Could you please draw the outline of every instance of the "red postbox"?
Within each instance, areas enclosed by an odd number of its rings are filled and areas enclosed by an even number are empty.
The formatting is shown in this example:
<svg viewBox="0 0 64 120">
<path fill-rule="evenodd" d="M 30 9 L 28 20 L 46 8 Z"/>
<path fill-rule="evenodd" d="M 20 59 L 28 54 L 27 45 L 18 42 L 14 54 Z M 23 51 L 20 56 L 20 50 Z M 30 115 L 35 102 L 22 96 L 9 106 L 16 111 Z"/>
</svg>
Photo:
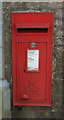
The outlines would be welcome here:
<svg viewBox="0 0 64 120">
<path fill-rule="evenodd" d="M 36 12 L 32 13 L 28 12 L 24 13 L 18 12 L 16 13 L 12 13 L 12 65 L 13 83 L 13 105 L 20 106 L 51 106 L 52 96 L 51 98 L 52 90 L 52 50 L 53 32 L 53 25 L 54 13 L 52 12 L 46 13 L 48 12 Z"/>
</svg>

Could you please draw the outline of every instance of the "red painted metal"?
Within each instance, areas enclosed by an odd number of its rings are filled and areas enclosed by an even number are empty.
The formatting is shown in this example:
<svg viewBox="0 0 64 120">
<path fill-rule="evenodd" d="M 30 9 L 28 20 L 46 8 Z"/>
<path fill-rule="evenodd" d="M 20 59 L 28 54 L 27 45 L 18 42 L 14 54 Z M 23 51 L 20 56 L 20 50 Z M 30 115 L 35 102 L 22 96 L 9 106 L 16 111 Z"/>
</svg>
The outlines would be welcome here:
<svg viewBox="0 0 64 120">
<path fill-rule="evenodd" d="M 44 13 L 40 12 L 41 13 L 35 12 L 33 13 L 12 13 L 12 66 L 13 84 L 13 105 L 24 106 L 51 106 L 52 100 L 52 64 L 52 55 L 53 31 L 53 26 L 54 20 L 53 22 L 54 14 L 53 12 L 47 13 L 48 12 Z M 39 50 L 39 60 L 38 71 L 34 70 L 28 70 L 28 65 L 27 67 L 28 61 L 28 50 Z M 34 48 L 30 44 L 34 42 L 36 44 Z"/>
</svg>

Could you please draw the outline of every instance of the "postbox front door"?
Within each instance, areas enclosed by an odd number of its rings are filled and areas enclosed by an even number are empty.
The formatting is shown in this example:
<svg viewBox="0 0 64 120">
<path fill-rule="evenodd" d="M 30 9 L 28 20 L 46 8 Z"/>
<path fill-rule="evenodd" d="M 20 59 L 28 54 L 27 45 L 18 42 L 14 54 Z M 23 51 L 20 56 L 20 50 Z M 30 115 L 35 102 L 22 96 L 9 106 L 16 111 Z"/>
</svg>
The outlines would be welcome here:
<svg viewBox="0 0 64 120">
<path fill-rule="evenodd" d="M 17 66 L 18 64 L 17 69 L 17 76 L 18 74 L 17 78 L 18 76 L 17 81 L 17 93 L 18 97 L 17 95 L 18 100 L 22 102 L 22 104 L 26 105 L 24 104 L 28 103 L 27 104 L 33 103 L 31 104 L 36 103 L 34 104 L 39 103 L 41 103 L 46 101 L 46 43 L 31 43 L 27 42 L 27 43 L 18 42 L 17 47 L 18 54 L 16 55 L 18 55 Z M 32 48 L 33 44 L 35 44 L 35 48 Z"/>
</svg>

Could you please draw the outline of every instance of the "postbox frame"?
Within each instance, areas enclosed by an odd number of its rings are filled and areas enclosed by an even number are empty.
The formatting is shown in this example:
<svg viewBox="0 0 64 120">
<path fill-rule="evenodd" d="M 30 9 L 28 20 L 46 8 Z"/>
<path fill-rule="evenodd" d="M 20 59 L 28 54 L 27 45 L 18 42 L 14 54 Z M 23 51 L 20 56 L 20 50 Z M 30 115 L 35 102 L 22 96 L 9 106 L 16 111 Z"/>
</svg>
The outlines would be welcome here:
<svg viewBox="0 0 64 120">
<path fill-rule="evenodd" d="M 15 18 L 16 18 L 18 14 L 20 15 L 23 14 L 27 14 L 25 13 L 16 13 L 12 13 L 12 76 L 13 80 L 12 84 L 13 88 L 13 105 L 18 106 L 16 105 L 20 106 L 24 105 L 23 106 L 25 105 L 26 106 L 51 106 L 52 104 L 52 55 L 53 41 L 53 32 L 54 22 L 53 17 L 54 19 L 54 13 L 53 12 L 47 13 L 49 12 L 42 13 L 44 12 L 40 13 L 42 12 L 39 13 L 38 12 L 34 13 L 27 13 L 28 14 L 38 14 L 36 15 L 40 14 L 44 15 L 42 14 L 51 15 L 52 19 L 51 25 L 50 30 L 51 28 L 51 35 L 49 30 L 47 34 L 46 32 L 46 36 L 50 35 L 51 40 L 47 42 L 46 40 L 38 41 L 39 42 L 43 43 L 41 42 L 43 42 L 47 44 L 47 86 L 46 90 L 47 98 L 47 102 L 40 104 L 41 103 L 37 104 L 38 103 L 32 104 L 33 103 L 29 104 L 30 103 L 26 104 L 21 104 L 21 102 L 17 102 L 17 96 L 16 92 L 17 88 L 17 81 L 16 83 L 17 79 L 17 58 L 18 60 L 17 55 L 18 54 L 17 51 L 18 53 L 17 48 L 17 43 L 20 42 L 18 43 L 22 42 L 22 43 L 27 41 L 20 41 L 22 40 L 16 41 L 16 38 L 14 37 L 18 36 L 17 32 L 16 31 Z M 23 33 L 22 37 L 24 35 L 28 36 L 29 34 L 30 33 L 27 34 Z M 40 32 L 38 35 L 42 36 L 42 35 Z M 43 36 L 45 36 L 45 33 L 43 33 Z M 33 36 L 36 36 L 34 34 L 33 32 Z M 31 41 L 31 42 L 35 42 L 33 41 L 35 40 Z M 48 26 L 50 24 L 49 22 Z M 35 25 L 38 26 L 38 25 L 39 24 Z M 18 35 L 21 36 L 21 34 Z M 29 72 L 31 71 L 26 71 Z M 30 49 L 32 49 L 31 47 Z M 50 61 L 49 59 L 50 57 Z M 49 91 L 49 95 L 48 93 Z M 28 24 L 27 25 L 28 27 Z M 30 29 L 30 26 L 29 27 Z M 48 27 L 49 29 L 49 26 Z M 30 34 L 31 36 L 31 33 Z"/>
</svg>

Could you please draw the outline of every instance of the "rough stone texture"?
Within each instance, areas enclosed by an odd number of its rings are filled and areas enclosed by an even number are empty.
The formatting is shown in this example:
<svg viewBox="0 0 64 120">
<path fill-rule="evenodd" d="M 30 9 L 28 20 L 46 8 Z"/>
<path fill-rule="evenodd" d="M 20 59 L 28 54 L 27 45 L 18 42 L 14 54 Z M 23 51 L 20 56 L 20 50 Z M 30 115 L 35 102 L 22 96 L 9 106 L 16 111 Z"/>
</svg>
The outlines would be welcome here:
<svg viewBox="0 0 64 120">
<path fill-rule="evenodd" d="M 12 41 L 11 40 L 11 13 L 12 11 L 25 10 L 23 11 L 28 10 L 36 10 L 45 12 L 49 12 L 53 11 L 55 13 L 54 20 L 54 32 L 53 49 L 53 58 L 52 62 L 53 60 L 52 73 L 53 71 L 52 78 L 52 87 L 53 85 L 52 94 L 52 106 L 50 107 L 24 107 L 23 110 L 16 108 L 12 108 L 12 117 L 19 118 L 19 117 L 22 118 L 61 118 L 62 116 L 62 80 L 63 82 L 62 75 L 62 3 L 60 2 L 56 3 L 58 2 L 51 3 L 43 2 L 40 3 L 40 2 L 31 3 L 33 2 L 25 2 L 27 3 L 23 2 L 19 3 L 20 2 L 12 3 L 9 2 L 5 3 L 4 1 L 3 6 L 3 22 L 4 38 L 4 50 L 5 66 L 4 65 L 5 73 L 5 77 L 9 82 L 11 81 L 12 69 L 11 70 L 12 66 L 11 53 L 11 47 L 12 49 L 11 45 Z"/>
</svg>

